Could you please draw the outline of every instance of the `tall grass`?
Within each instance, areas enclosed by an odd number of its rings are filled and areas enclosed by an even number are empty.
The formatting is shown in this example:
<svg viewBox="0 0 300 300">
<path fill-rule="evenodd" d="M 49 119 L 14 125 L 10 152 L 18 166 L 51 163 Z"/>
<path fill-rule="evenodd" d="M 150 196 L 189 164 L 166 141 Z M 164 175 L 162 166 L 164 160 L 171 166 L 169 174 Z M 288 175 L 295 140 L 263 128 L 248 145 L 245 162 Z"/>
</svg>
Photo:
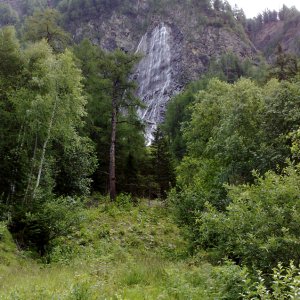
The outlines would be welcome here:
<svg viewBox="0 0 300 300">
<path fill-rule="evenodd" d="M 237 299 L 259 294 L 262 290 L 269 293 L 268 288 L 263 286 L 263 282 L 254 283 L 250 281 L 246 270 L 229 262 L 216 267 L 205 262 L 205 253 L 192 257 L 187 256 L 187 246 L 178 227 L 174 223 L 167 210 L 159 205 L 151 207 L 142 202 L 137 208 L 133 206 L 124 208 L 109 204 L 85 210 L 81 218 L 82 222 L 77 230 L 65 238 L 53 241 L 53 252 L 49 254 L 50 263 L 46 264 L 29 258 L 28 253 L 18 252 L 4 224 L 0 229 L 0 299 L 29 300 L 95 300 L 101 299 L 132 300 L 162 300 Z M 292 283 L 291 276 L 286 278 Z"/>
</svg>

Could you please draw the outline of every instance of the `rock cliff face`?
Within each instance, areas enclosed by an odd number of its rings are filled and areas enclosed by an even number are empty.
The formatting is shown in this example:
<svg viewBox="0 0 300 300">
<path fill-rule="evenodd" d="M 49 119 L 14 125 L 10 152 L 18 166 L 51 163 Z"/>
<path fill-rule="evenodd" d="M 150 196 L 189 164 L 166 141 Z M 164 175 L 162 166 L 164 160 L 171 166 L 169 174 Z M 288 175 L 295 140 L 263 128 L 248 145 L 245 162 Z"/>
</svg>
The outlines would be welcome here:
<svg viewBox="0 0 300 300">
<path fill-rule="evenodd" d="M 118 47 L 125 51 L 142 53 L 143 57 L 137 67 L 134 77 L 138 83 L 138 89 L 137 94 L 147 107 L 139 111 L 139 115 L 145 123 L 147 143 L 151 141 L 153 132 L 159 123 L 163 121 L 167 103 L 172 96 L 180 91 L 187 82 L 199 78 L 206 70 L 211 59 L 220 57 L 224 53 L 231 51 L 241 58 L 253 58 L 257 51 L 242 30 L 238 31 L 234 24 L 216 24 L 214 16 L 205 15 L 192 1 L 174 1 L 170 6 L 160 10 L 154 10 L 149 1 L 142 1 L 132 0 L 130 10 L 112 9 L 111 14 L 80 23 L 75 22 L 69 24 L 69 28 L 73 32 L 75 41 L 87 36 L 95 43 L 108 50 L 112 50 Z"/>
</svg>

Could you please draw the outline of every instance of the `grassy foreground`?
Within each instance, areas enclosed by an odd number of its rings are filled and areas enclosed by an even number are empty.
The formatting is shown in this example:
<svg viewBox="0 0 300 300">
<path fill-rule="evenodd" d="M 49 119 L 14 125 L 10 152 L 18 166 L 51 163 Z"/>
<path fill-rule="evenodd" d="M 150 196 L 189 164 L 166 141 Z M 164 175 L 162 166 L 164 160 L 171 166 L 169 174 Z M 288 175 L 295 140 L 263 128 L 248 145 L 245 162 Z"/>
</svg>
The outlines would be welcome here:
<svg viewBox="0 0 300 300">
<path fill-rule="evenodd" d="M 152 299 L 226 299 L 227 290 L 231 290 L 234 284 L 236 269 L 230 265 L 225 273 L 223 267 L 213 267 L 209 264 L 204 262 L 197 262 L 187 256 L 187 246 L 179 229 L 175 224 L 166 208 L 159 204 L 151 205 L 145 201 L 136 206 L 104 204 L 83 210 L 80 225 L 72 234 L 65 238 L 55 240 L 53 250 L 50 256 L 51 263 L 46 264 L 29 258 L 27 253 L 22 253 L 17 250 L 6 228 L 2 226 L 0 230 L 0 299 Z"/>
</svg>

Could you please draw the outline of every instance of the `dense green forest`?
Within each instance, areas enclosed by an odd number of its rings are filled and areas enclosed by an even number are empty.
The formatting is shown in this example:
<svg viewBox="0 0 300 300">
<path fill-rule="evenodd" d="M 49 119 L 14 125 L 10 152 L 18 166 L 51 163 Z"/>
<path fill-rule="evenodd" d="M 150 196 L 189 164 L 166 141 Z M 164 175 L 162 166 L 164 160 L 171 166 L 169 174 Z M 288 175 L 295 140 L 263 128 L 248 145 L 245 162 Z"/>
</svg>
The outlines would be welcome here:
<svg viewBox="0 0 300 300">
<path fill-rule="evenodd" d="M 268 62 L 261 56 L 243 60 L 231 51 L 209 62 L 208 70 L 169 101 L 164 122 L 157 127 L 151 146 L 146 146 L 144 135 L 145 124 L 139 119 L 137 111 L 145 105 L 136 96 L 136 83 L 132 75 L 142 56 L 118 49 L 108 52 L 87 39 L 75 43 L 66 28 L 67 22 L 98 12 L 109 14 L 113 6 L 121 10 L 131 7 L 129 1 L 63 1 L 52 2 L 57 9 L 47 8 L 47 1 L 24 1 L 19 13 L 8 4 L 0 3 L 0 282 L 0 299 L 300 299 L 300 82 L 299 57 L 284 51 L 282 45 L 278 44 L 273 59 Z M 285 6 L 278 12 L 267 11 L 253 20 L 247 20 L 242 10 L 229 8 L 227 2 L 215 0 L 212 5 L 209 1 L 195 1 L 195 5 L 209 16 L 216 17 L 214 27 L 232 20 L 232 28 L 253 33 L 264 23 L 279 20 L 288 21 L 299 19 L 299 11 Z M 153 1 L 152 10 L 164 11 L 169 2 Z"/>
</svg>

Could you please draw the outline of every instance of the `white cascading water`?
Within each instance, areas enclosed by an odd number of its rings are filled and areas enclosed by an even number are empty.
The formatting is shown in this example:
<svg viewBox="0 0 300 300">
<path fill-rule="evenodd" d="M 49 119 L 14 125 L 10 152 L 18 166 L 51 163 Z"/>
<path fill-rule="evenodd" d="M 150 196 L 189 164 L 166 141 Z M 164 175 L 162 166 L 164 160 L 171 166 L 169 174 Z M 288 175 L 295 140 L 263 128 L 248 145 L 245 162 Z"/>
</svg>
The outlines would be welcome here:
<svg viewBox="0 0 300 300">
<path fill-rule="evenodd" d="M 136 75 L 138 86 L 137 96 L 142 100 L 146 107 L 145 109 L 140 109 L 138 113 L 140 117 L 146 124 L 146 139 L 148 146 L 153 139 L 153 133 L 157 127 L 157 125 L 163 121 L 166 105 L 172 93 L 171 88 L 172 77 L 171 54 L 170 42 L 171 40 L 171 29 L 163 23 L 160 23 L 152 32 L 144 35 L 141 40 L 137 48 L 136 52 L 144 55 L 137 68 Z"/>
</svg>

